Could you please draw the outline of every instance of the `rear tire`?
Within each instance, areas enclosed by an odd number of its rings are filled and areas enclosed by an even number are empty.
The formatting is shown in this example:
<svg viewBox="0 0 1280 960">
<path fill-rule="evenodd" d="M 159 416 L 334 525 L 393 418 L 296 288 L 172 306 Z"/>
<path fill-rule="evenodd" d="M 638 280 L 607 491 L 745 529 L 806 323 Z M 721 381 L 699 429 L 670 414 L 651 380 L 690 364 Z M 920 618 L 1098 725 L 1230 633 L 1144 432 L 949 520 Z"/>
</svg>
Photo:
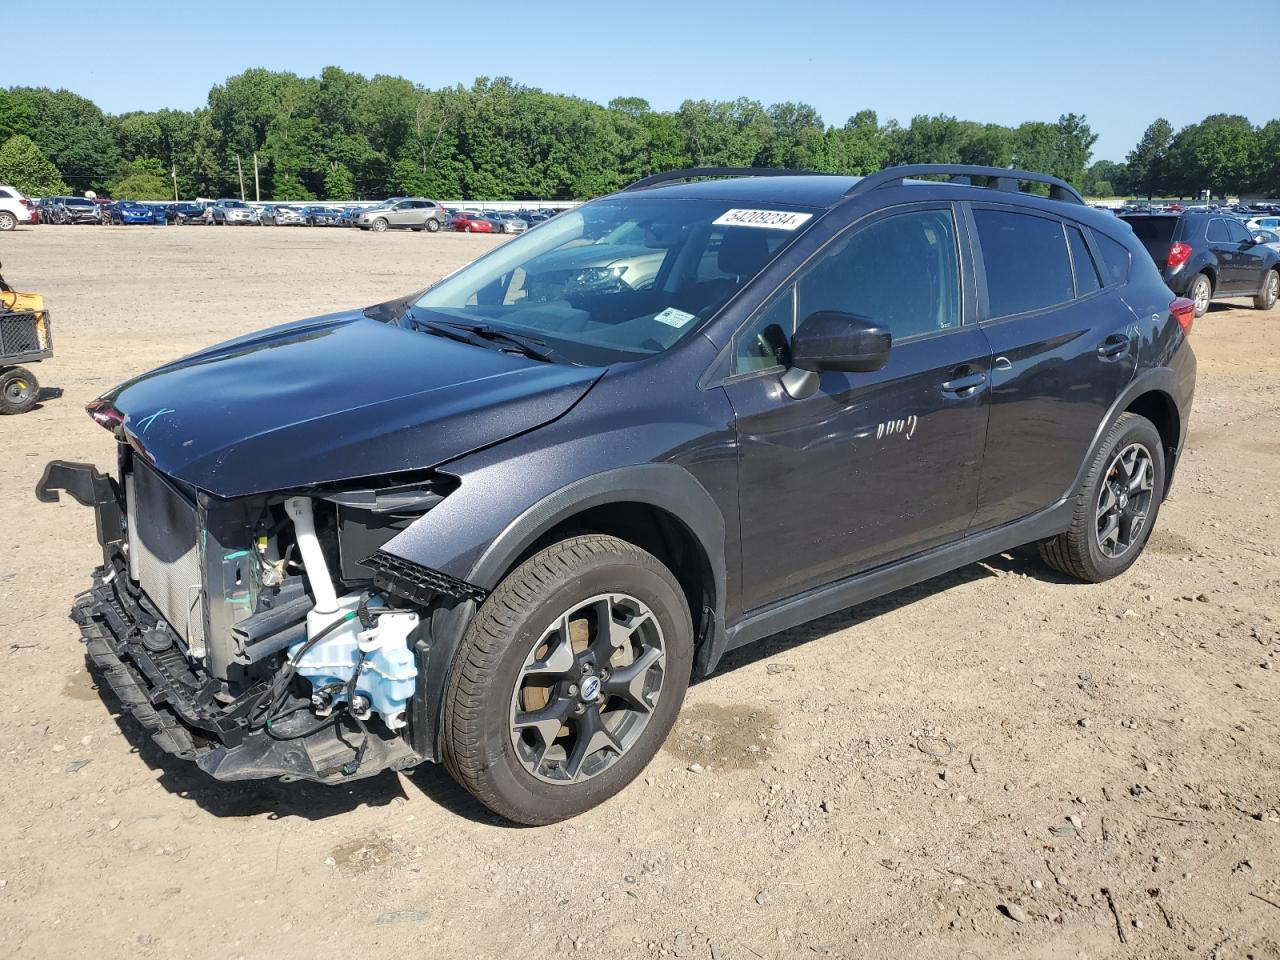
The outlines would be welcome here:
<svg viewBox="0 0 1280 960">
<path fill-rule="evenodd" d="M 429 218 L 424 225 L 427 232 L 432 233 L 438 232 L 440 230 L 441 226 L 440 222 L 433 218 Z"/>
<path fill-rule="evenodd" d="M 619 792 L 642 771 L 666 739 L 682 703 L 692 668 L 693 634 L 686 596 L 669 570 L 652 555 L 630 543 L 603 535 L 582 535 L 546 547 L 516 569 L 489 596 L 472 621 L 454 659 L 443 703 L 442 751 L 445 765 L 454 778 L 488 808 L 512 821 L 532 825 L 547 824 L 580 814 Z"/>
<path fill-rule="evenodd" d="M 27 412 L 35 406 L 38 400 L 40 388 L 37 378 L 27 369 L 20 367 L 13 367 L 0 372 L 0 415 L 13 415 Z"/>
<path fill-rule="evenodd" d="M 17 219 L 15 215 L 9 211 L 0 211 L 0 231 L 11 231 L 15 229 L 17 225 Z"/>
<path fill-rule="evenodd" d="M 1270 310 L 1280 299 L 1280 268 L 1272 268 L 1265 279 L 1263 289 L 1254 299 L 1255 308 L 1263 310 Z"/>
<path fill-rule="evenodd" d="M 1038 544 L 1042 559 L 1053 569 L 1086 582 L 1101 582 L 1122 574 L 1138 559 L 1153 529 L 1163 497 L 1166 476 L 1163 442 L 1152 422 L 1136 414 L 1123 413 L 1098 446 L 1076 496 L 1072 522 L 1068 531 Z"/>
<path fill-rule="evenodd" d="M 1208 275 L 1200 272 L 1191 283 L 1188 294 L 1195 304 L 1195 317 L 1200 318 L 1206 313 L 1212 297 L 1213 287 L 1212 282 Z"/>
</svg>

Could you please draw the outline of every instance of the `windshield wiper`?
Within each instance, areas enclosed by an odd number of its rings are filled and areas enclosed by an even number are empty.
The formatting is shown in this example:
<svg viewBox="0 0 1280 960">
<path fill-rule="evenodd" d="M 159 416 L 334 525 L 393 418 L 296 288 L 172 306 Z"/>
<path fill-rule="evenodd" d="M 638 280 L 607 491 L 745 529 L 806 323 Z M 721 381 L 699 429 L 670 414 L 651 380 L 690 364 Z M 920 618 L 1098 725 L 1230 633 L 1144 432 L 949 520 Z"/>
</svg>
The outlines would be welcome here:
<svg viewBox="0 0 1280 960">
<path fill-rule="evenodd" d="M 409 317 L 414 329 L 423 330 L 458 341 L 484 346 L 502 344 L 501 349 L 512 350 L 530 358 L 544 362 L 559 362 L 559 356 L 555 351 L 547 347 L 545 341 L 537 337 L 511 332 L 481 323 L 471 323 L 453 320 L 419 320 L 410 309 Z"/>
</svg>

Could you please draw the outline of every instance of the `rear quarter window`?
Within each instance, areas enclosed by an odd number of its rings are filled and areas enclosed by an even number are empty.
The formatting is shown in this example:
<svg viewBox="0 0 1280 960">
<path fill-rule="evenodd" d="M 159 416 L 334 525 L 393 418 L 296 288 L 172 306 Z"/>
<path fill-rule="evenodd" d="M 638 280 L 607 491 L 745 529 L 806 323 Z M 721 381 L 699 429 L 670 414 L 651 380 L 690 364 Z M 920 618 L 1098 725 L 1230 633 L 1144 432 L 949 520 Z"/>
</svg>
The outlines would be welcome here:
<svg viewBox="0 0 1280 960">
<path fill-rule="evenodd" d="M 1095 230 L 1093 236 L 1102 261 L 1100 265 L 1103 271 L 1105 284 L 1120 283 L 1125 282 L 1128 276 L 1130 267 L 1130 252 L 1123 244 L 1100 232 Z"/>
<path fill-rule="evenodd" d="M 1044 309 L 1074 299 L 1075 290 L 1063 227 L 1059 221 L 1035 215 L 988 209 L 975 209 L 973 213 L 983 257 L 990 317 L 994 319 Z"/>
</svg>

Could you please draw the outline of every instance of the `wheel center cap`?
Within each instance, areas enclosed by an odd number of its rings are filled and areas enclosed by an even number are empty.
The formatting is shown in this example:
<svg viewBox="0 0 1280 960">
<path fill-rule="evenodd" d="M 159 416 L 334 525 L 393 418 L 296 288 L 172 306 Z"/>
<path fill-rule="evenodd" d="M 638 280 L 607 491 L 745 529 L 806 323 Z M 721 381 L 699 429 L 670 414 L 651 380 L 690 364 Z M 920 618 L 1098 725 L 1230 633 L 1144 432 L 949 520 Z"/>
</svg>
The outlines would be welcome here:
<svg viewBox="0 0 1280 960">
<path fill-rule="evenodd" d="M 594 702 L 598 697 L 600 692 L 601 682 L 599 676 L 588 676 L 583 679 L 581 683 L 580 692 L 581 699 L 585 702 Z"/>
<path fill-rule="evenodd" d="M 1122 510 L 1127 508 L 1129 499 L 1126 493 L 1122 493 L 1119 498 L 1118 504 L 1120 509 Z"/>
</svg>

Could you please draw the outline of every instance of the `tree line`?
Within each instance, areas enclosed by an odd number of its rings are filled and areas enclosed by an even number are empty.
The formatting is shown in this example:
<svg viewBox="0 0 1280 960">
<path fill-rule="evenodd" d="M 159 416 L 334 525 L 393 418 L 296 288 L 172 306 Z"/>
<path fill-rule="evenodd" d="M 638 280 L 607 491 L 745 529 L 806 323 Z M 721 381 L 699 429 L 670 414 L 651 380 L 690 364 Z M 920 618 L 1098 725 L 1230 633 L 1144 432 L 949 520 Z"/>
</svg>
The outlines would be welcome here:
<svg viewBox="0 0 1280 960">
<path fill-rule="evenodd" d="M 508 78 L 479 78 L 470 86 L 428 89 L 401 77 L 361 75 L 329 66 L 317 78 L 253 68 L 212 87 L 205 106 L 189 111 L 169 109 L 108 115 L 91 101 L 66 90 L 23 87 L 0 88 L 0 179 L 34 196 L 93 190 L 106 196 L 148 199 L 201 196 L 243 196 L 266 200 L 375 199 L 394 194 L 460 199 L 582 199 L 607 193 L 650 173 L 685 166 L 775 166 L 859 175 L 896 163 L 941 162 L 1009 166 L 1052 173 L 1093 194 L 1261 190 L 1280 195 L 1280 121 L 1255 129 L 1242 117 L 1212 116 L 1175 134 L 1165 121 L 1154 122 L 1124 164 L 1088 161 L 1097 138 L 1081 114 L 1005 127 L 944 116 L 916 116 L 905 126 L 865 109 L 832 127 L 808 104 L 788 102 L 768 106 L 745 97 L 730 101 L 687 100 L 674 111 L 656 111 L 641 97 L 618 97 L 606 105 L 521 85 Z"/>
</svg>

